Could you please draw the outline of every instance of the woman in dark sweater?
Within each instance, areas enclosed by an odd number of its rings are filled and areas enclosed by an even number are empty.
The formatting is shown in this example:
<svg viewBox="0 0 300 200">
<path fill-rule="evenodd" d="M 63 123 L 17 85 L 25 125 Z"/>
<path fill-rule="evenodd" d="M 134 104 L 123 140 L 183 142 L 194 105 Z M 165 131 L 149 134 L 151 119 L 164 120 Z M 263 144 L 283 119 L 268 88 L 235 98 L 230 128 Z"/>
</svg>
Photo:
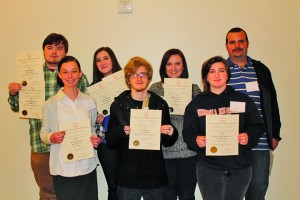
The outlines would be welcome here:
<svg viewBox="0 0 300 200">
<path fill-rule="evenodd" d="M 226 60 L 219 56 L 216 56 L 206 61 L 202 67 L 202 81 L 204 88 L 204 92 L 196 96 L 187 107 L 185 111 L 183 134 L 184 139 L 190 149 L 196 151 L 198 155 L 197 168 L 197 177 L 201 194 L 204 200 L 242 200 L 245 194 L 251 178 L 252 171 L 249 156 L 251 153 L 251 148 L 256 145 L 260 136 L 263 132 L 263 125 L 255 105 L 252 99 L 246 95 L 236 91 L 232 87 L 227 85 L 230 75 L 229 66 Z M 207 115 L 239 115 L 238 155 L 209 156 L 206 148 L 206 125 Z M 239 105 L 239 108 L 234 110 L 233 105 Z M 218 149 L 214 148 L 212 152 L 214 152 Z"/>
<path fill-rule="evenodd" d="M 168 176 L 169 182 L 166 188 L 164 196 L 164 200 L 177 200 L 179 197 L 179 200 L 195 200 L 195 191 L 197 182 L 196 175 L 196 152 L 189 150 L 186 144 L 183 139 L 182 134 L 183 123 L 184 117 L 182 113 L 181 115 L 177 114 L 171 113 L 171 121 L 173 125 L 177 128 L 178 132 L 178 138 L 176 142 L 173 146 L 169 147 L 164 147 L 162 148 L 165 161 L 166 171 Z M 188 79 L 189 76 L 187 63 L 184 54 L 178 49 L 168 49 L 163 56 L 159 70 L 161 81 L 154 83 L 150 86 L 149 90 L 154 92 L 158 95 L 164 97 L 165 94 L 164 83 L 165 78 L 177 78 Z M 192 92 L 191 99 L 201 92 L 199 86 L 193 83 L 191 88 Z"/>
</svg>

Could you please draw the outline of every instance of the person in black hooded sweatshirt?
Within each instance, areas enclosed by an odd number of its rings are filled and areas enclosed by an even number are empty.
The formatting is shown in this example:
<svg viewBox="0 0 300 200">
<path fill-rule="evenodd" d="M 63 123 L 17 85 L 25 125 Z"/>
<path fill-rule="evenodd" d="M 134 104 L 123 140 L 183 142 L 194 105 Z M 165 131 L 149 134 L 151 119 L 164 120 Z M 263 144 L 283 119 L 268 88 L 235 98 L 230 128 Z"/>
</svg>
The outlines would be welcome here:
<svg viewBox="0 0 300 200">
<path fill-rule="evenodd" d="M 251 148 L 257 144 L 260 136 L 263 132 L 263 124 L 253 100 L 245 94 L 235 91 L 231 86 L 226 85 L 230 77 L 230 71 L 229 66 L 226 60 L 218 55 L 207 60 L 202 67 L 202 82 L 204 87 L 204 91 L 195 97 L 186 108 L 184 116 L 183 137 L 188 146 L 188 148 L 197 152 L 198 157 L 196 170 L 198 183 L 203 200 L 242 200 L 250 183 L 252 171 L 251 164 L 249 157 L 251 153 Z M 238 155 L 210 156 L 206 154 L 206 119 L 208 115 L 239 115 Z M 237 103 L 241 106 L 236 111 L 231 106 Z"/>
</svg>

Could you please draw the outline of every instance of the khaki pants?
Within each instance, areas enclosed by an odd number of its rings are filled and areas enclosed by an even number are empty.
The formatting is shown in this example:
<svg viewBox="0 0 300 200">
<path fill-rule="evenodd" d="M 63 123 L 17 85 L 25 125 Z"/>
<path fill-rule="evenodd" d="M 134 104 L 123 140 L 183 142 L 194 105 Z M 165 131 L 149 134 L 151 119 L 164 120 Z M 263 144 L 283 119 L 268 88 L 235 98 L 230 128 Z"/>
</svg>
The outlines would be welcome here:
<svg viewBox="0 0 300 200">
<path fill-rule="evenodd" d="M 51 175 L 50 176 L 49 165 L 49 161 L 50 153 L 39 153 L 31 152 L 31 165 L 34 175 L 36 181 L 39 187 L 39 192 L 40 200 L 56 200 L 56 197 L 53 185 L 53 179 Z"/>
</svg>

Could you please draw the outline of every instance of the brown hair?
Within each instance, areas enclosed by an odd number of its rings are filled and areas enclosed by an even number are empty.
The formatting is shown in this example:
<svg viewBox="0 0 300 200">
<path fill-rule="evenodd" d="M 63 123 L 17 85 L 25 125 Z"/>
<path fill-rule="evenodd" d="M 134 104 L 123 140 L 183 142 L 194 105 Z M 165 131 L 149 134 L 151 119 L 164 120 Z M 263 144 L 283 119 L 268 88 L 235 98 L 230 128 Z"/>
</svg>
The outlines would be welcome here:
<svg viewBox="0 0 300 200">
<path fill-rule="evenodd" d="M 143 58 L 138 56 L 130 59 L 130 60 L 126 65 L 124 69 L 124 74 L 127 86 L 130 88 L 129 81 L 130 75 L 136 72 L 139 67 L 145 67 L 148 73 L 148 77 L 149 83 L 152 79 L 153 73 L 153 69 L 150 63 Z"/>
<path fill-rule="evenodd" d="M 203 63 L 201 72 L 202 76 L 202 84 L 204 88 L 205 93 L 206 92 L 210 90 L 210 85 L 208 81 L 207 80 L 207 76 L 210 70 L 211 66 L 215 63 L 216 63 L 220 62 L 224 64 L 227 74 L 228 77 L 227 82 L 230 80 L 231 75 L 230 71 L 230 67 L 227 61 L 223 57 L 219 56 L 215 56 L 211 58 L 210 58 L 206 61 Z"/>
</svg>

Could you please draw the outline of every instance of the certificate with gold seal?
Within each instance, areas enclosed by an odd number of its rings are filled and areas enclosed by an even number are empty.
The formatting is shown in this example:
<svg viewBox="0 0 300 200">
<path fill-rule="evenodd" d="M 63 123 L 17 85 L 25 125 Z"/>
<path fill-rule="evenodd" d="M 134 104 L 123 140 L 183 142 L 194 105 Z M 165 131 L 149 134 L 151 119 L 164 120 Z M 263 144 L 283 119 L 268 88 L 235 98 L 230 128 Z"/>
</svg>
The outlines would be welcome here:
<svg viewBox="0 0 300 200">
<path fill-rule="evenodd" d="M 129 145 L 129 149 L 155 150 L 160 150 L 160 142 L 161 134 L 160 129 L 161 125 L 162 111 L 160 110 L 137 109 L 131 109 L 130 118 L 130 126 Z"/>
<path fill-rule="evenodd" d="M 16 61 L 18 72 L 18 78 L 19 82 L 22 86 L 22 88 L 19 92 L 19 116 L 22 118 L 31 118 L 42 119 L 42 107 L 45 101 L 45 91 L 43 67 L 44 62 L 43 53 L 39 51 L 36 52 L 28 52 L 18 53 L 16 56 Z"/>
<path fill-rule="evenodd" d="M 190 79 L 178 78 L 165 78 L 164 81 L 164 98 L 167 102 L 170 108 L 170 114 L 183 115 L 186 107 L 191 100 L 192 98 L 192 82 Z"/>
<path fill-rule="evenodd" d="M 97 107 L 98 112 L 104 115 L 104 116 L 109 115 L 110 107 L 115 98 L 116 97 L 121 93 L 128 88 L 125 81 L 124 75 L 124 71 L 120 69 L 120 71 L 114 73 L 102 79 L 102 81 L 95 84 L 87 88 L 88 91 L 91 96 L 94 97 L 97 102 Z"/>
<path fill-rule="evenodd" d="M 90 119 L 86 119 L 82 120 L 67 122 L 63 122 L 59 124 L 59 130 L 64 130 L 66 134 L 65 135 L 63 142 L 61 143 L 63 156 L 65 162 L 69 162 L 86 159 L 94 157 L 94 150 L 92 144 L 90 140 L 91 132 L 91 128 Z"/>
<path fill-rule="evenodd" d="M 223 156 L 238 155 L 238 149 L 239 119 L 239 115 L 207 115 L 206 118 L 206 156 Z"/>
</svg>

